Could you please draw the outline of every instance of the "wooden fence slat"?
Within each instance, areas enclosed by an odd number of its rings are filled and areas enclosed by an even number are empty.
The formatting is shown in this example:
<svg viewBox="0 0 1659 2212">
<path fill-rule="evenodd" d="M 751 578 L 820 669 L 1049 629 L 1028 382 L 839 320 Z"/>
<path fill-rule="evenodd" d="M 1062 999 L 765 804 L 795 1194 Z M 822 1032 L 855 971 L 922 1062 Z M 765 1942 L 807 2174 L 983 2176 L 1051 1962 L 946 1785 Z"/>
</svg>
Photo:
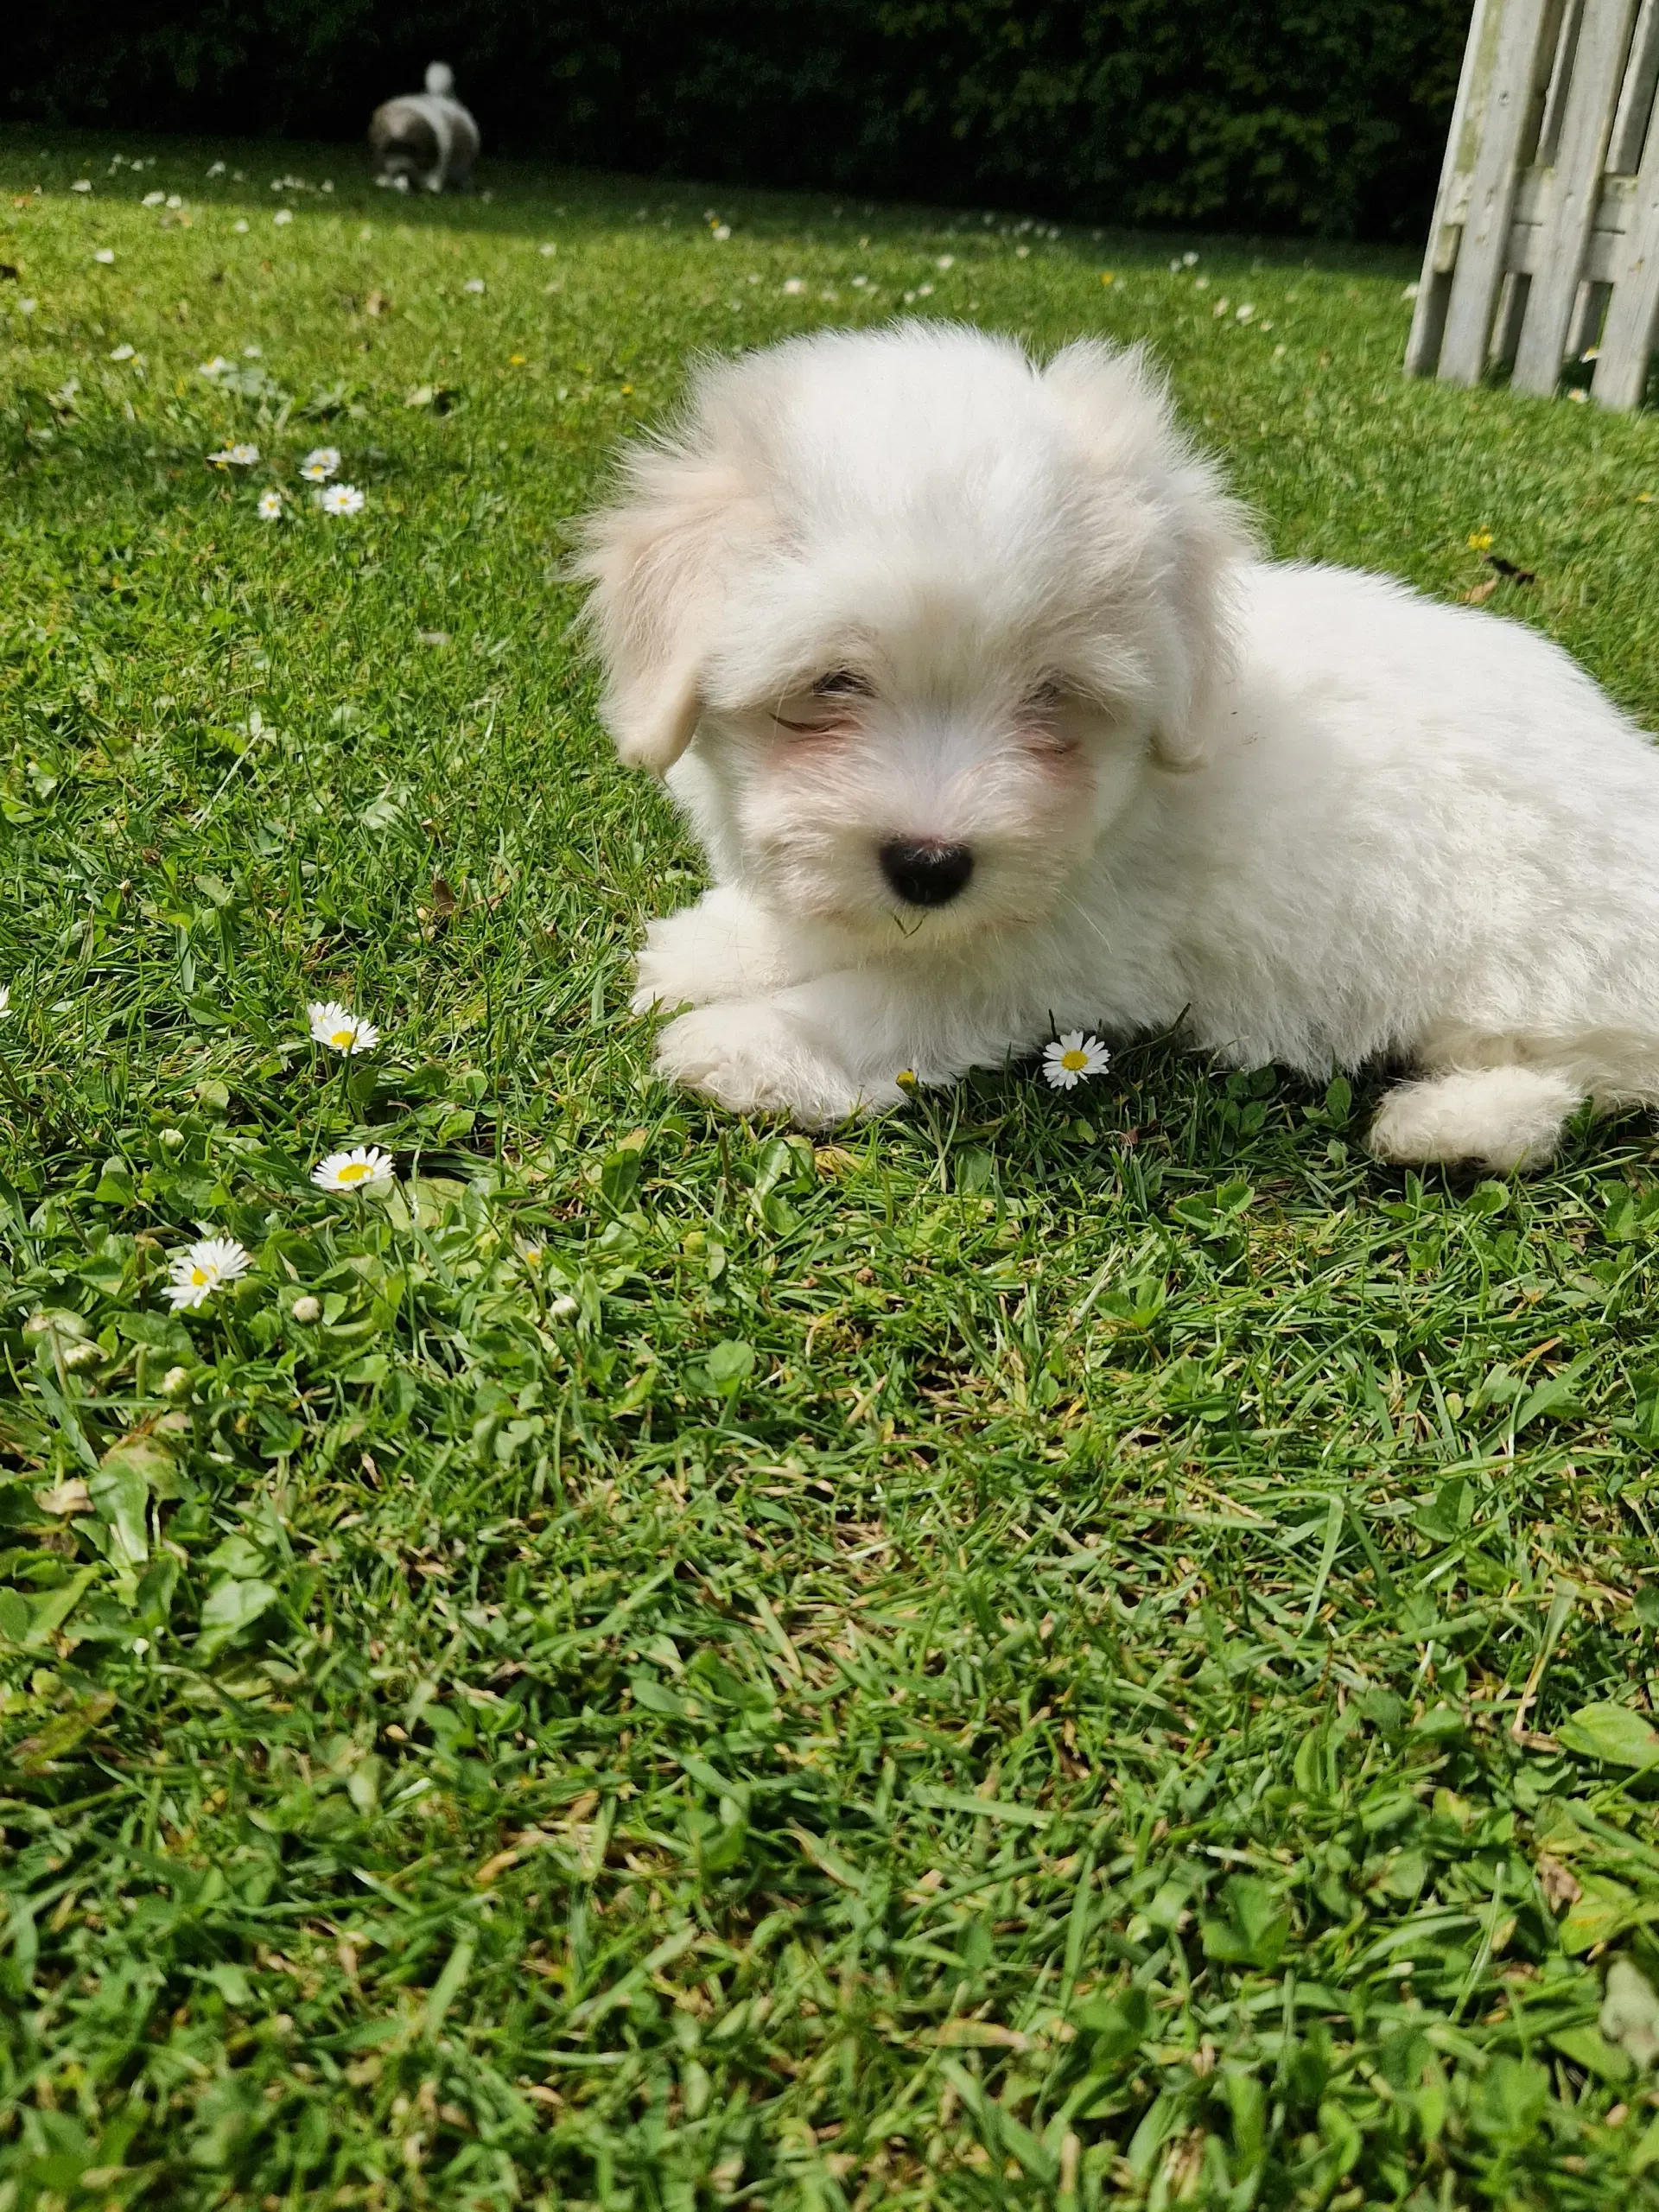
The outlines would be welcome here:
<svg viewBox="0 0 1659 2212">
<path fill-rule="evenodd" d="M 1480 125 L 1490 86 L 1504 0 L 1478 0 L 1463 60 L 1407 350 L 1406 371 L 1412 375 L 1433 375 L 1438 366 L 1456 256 L 1457 232 L 1461 225 L 1479 139 Z"/>
<path fill-rule="evenodd" d="M 1544 396 L 1553 395 L 1560 378 L 1570 324 L 1584 275 L 1586 252 L 1596 217 L 1617 98 L 1629 50 L 1634 0 L 1586 0 L 1567 89 L 1559 94 L 1560 130 L 1554 160 L 1551 215 L 1541 263 L 1534 270 L 1515 361 L 1513 382 L 1519 389 Z"/>
<path fill-rule="evenodd" d="M 1643 397 L 1659 308 L 1659 118 L 1655 118 L 1637 180 L 1622 259 L 1616 270 L 1605 329 L 1591 390 L 1599 404 L 1615 409 L 1635 407 Z"/>
<path fill-rule="evenodd" d="M 1659 79 L 1659 0 L 1643 0 L 1631 45 L 1630 59 L 1620 95 L 1606 164 L 1609 173 L 1633 176 L 1639 166 Z"/>
<path fill-rule="evenodd" d="M 1523 136 L 1529 122 L 1548 0 L 1493 0 L 1500 13 L 1490 86 L 1474 167 L 1469 207 L 1452 276 L 1439 367 L 1440 379 L 1468 385 L 1478 382 L 1485 371 L 1498 292 L 1503 282 Z"/>
</svg>

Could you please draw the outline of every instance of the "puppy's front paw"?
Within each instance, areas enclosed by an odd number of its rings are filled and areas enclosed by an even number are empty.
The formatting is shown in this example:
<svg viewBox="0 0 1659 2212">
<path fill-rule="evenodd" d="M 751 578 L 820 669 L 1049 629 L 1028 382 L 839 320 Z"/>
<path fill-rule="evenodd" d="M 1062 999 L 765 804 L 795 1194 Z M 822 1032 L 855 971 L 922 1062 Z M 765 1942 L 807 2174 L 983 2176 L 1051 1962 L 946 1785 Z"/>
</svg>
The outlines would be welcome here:
<svg viewBox="0 0 1659 2212">
<path fill-rule="evenodd" d="M 636 962 L 636 983 L 630 1004 L 636 1014 L 650 1013 L 654 1007 L 705 1004 L 718 995 L 724 978 L 721 962 L 710 957 L 709 934 L 696 907 L 650 922 Z"/>
<path fill-rule="evenodd" d="M 837 1122 L 887 1100 L 870 1096 L 846 1068 L 817 1047 L 797 1025 L 761 1001 L 706 1007 L 677 1018 L 659 1038 L 656 1067 L 662 1077 L 702 1093 L 734 1113 L 785 1112 L 809 1128 Z"/>
<path fill-rule="evenodd" d="M 637 1014 L 682 1005 L 702 1006 L 750 998 L 785 980 L 775 931 L 739 893 L 718 887 L 692 906 L 650 923 L 636 964 L 636 986 L 631 1004 Z"/>
</svg>

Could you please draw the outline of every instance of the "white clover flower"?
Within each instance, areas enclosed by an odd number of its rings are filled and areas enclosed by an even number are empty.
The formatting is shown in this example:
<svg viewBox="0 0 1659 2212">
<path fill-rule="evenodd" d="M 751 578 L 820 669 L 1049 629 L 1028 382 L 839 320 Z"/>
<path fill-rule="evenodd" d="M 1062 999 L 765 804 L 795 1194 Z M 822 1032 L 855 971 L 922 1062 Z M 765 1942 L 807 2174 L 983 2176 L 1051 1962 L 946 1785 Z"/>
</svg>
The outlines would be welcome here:
<svg viewBox="0 0 1659 2212">
<path fill-rule="evenodd" d="M 165 194 L 159 189 L 154 189 L 143 195 L 141 204 L 147 208 L 163 205 Z"/>
<path fill-rule="evenodd" d="M 1109 1063 L 1109 1054 L 1096 1037 L 1076 1031 L 1061 1036 L 1046 1046 L 1043 1071 L 1051 1087 L 1070 1090 L 1080 1081 L 1104 1072 Z"/>
<path fill-rule="evenodd" d="M 474 295 L 482 295 L 486 289 L 485 279 L 474 277 L 465 281 L 462 287 L 464 292 Z"/>
<path fill-rule="evenodd" d="M 223 160 L 217 160 L 209 166 L 207 174 L 210 178 L 223 175 L 226 171 L 226 165 Z"/>
<path fill-rule="evenodd" d="M 201 1307 L 211 1295 L 245 1273 L 252 1262 L 245 1248 L 234 1238 L 219 1236 L 200 1239 L 172 1258 L 169 1263 L 170 1282 L 163 1287 L 163 1295 L 170 1301 L 175 1312 Z"/>
<path fill-rule="evenodd" d="M 1197 264 L 1200 257 L 1198 251 L 1190 249 L 1181 255 L 1182 266 L 1192 267 Z"/>
<path fill-rule="evenodd" d="M 341 462 L 341 455 L 339 449 L 330 447 L 318 447 L 307 454 L 300 465 L 299 473 L 303 479 L 314 482 L 325 482 L 337 473 Z"/>
<path fill-rule="evenodd" d="M 106 265 L 112 264 L 115 259 L 113 249 L 105 247 L 95 250 L 92 257 L 95 263 Z"/>
<path fill-rule="evenodd" d="M 326 514 L 336 516 L 357 514 L 365 505 L 365 494 L 355 486 L 343 483 L 330 486 L 318 495 L 318 504 Z"/>
<path fill-rule="evenodd" d="M 1235 312 L 1235 320 L 1241 323 L 1247 323 L 1254 318 L 1255 311 L 1253 303 L 1247 302 L 1240 304 Z"/>
<path fill-rule="evenodd" d="M 309 1002 L 307 1008 L 311 1038 L 316 1041 L 344 1054 L 359 1053 L 375 1049 L 380 1040 L 378 1027 L 354 1014 L 340 1001 Z"/>
<path fill-rule="evenodd" d="M 302 1325 L 314 1324 L 320 1319 L 322 1311 L 321 1300 L 313 1294 L 305 1294 L 295 1300 L 291 1309 L 292 1318 Z"/>
<path fill-rule="evenodd" d="M 375 1146 L 357 1147 L 328 1155 L 314 1170 L 310 1179 L 315 1186 L 331 1192 L 359 1192 L 383 1186 L 392 1180 L 392 1162 L 390 1155 Z"/>
<path fill-rule="evenodd" d="M 552 243 L 543 243 L 538 249 L 539 254 L 545 258 L 556 256 L 557 250 L 556 245 Z"/>
<path fill-rule="evenodd" d="M 949 254 L 945 254 L 936 257 L 935 267 L 942 271 L 948 270 L 954 266 L 955 256 Z"/>
<path fill-rule="evenodd" d="M 262 347 L 257 344 L 247 344 L 242 349 L 244 357 L 249 359 L 262 359 Z"/>
<path fill-rule="evenodd" d="M 731 225 L 721 222 L 712 226 L 711 232 L 712 238 L 718 242 L 728 241 L 732 235 Z"/>
<path fill-rule="evenodd" d="M 37 310 L 38 302 L 35 297 L 26 296 L 19 299 L 17 302 L 19 312 L 26 317 L 33 315 Z"/>
<path fill-rule="evenodd" d="M 181 195 L 175 194 L 166 196 L 165 206 L 170 209 L 178 209 L 182 207 L 183 203 Z"/>
<path fill-rule="evenodd" d="M 294 218 L 292 210 L 285 208 L 277 211 L 273 217 L 273 224 L 277 226 L 283 226 L 292 223 Z"/>
<path fill-rule="evenodd" d="M 122 362 L 135 359 L 136 349 L 130 343 L 124 343 L 111 351 L 107 357 L 111 361 Z"/>
<path fill-rule="evenodd" d="M 270 487 L 262 493 L 257 505 L 257 512 L 259 518 L 268 521 L 280 518 L 283 510 L 283 496 L 279 490 Z"/>
<path fill-rule="evenodd" d="M 77 193 L 90 194 L 94 189 L 91 180 L 78 180 L 73 183 L 71 189 Z"/>
<path fill-rule="evenodd" d="M 795 296 L 803 294 L 806 289 L 805 281 L 799 277 L 791 277 L 785 280 L 781 289 L 785 296 Z"/>
<path fill-rule="evenodd" d="M 206 378 L 213 379 L 229 372 L 234 365 L 224 356 L 217 354 L 207 361 L 198 365 L 197 373 Z"/>
<path fill-rule="evenodd" d="M 232 224 L 232 229 L 234 232 L 244 234 L 248 232 L 250 226 L 248 221 L 245 219 L 238 219 Z"/>
</svg>

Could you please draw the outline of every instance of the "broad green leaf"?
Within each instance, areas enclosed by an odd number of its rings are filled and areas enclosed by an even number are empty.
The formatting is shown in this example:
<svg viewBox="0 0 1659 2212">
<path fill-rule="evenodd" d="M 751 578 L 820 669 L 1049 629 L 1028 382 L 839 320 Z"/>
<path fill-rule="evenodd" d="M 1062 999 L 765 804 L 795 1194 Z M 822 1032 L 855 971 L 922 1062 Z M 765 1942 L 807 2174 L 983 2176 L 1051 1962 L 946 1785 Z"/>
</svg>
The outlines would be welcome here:
<svg viewBox="0 0 1659 2212">
<path fill-rule="evenodd" d="M 1628 1924 L 1637 1908 L 1638 1900 L 1632 1891 L 1611 1878 L 1587 1872 L 1582 1877 L 1580 1894 L 1558 1924 L 1558 1938 L 1563 1949 L 1571 1955 L 1580 1955 L 1608 1940 Z"/>
<path fill-rule="evenodd" d="M 1560 1741 L 1569 1751 L 1608 1764 L 1641 1770 L 1659 1763 L 1659 1733 L 1644 1717 L 1622 1704 L 1594 1701 L 1578 1709 L 1556 1732 Z"/>
<path fill-rule="evenodd" d="M 212 1589 L 202 1608 L 201 1630 L 196 1643 L 196 1656 L 200 1658 L 210 1656 L 232 1637 L 256 1622 L 277 1599 L 279 1592 L 269 1581 L 257 1580 L 223 1580 Z"/>
</svg>

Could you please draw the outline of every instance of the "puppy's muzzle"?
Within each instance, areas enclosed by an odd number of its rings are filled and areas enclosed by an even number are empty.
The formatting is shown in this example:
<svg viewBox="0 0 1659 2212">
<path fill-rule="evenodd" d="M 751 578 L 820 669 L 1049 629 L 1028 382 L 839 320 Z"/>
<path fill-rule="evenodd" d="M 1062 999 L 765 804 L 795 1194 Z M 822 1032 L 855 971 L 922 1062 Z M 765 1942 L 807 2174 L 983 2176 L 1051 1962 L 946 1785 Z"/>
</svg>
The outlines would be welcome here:
<svg viewBox="0 0 1659 2212">
<path fill-rule="evenodd" d="M 959 894 L 966 886 L 974 870 L 974 853 L 968 844 L 894 839 L 882 845 L 879 856 L 882 871 L 892 889 L 908 905 L 925 908 L 943 906 Z"/>
</svg>

